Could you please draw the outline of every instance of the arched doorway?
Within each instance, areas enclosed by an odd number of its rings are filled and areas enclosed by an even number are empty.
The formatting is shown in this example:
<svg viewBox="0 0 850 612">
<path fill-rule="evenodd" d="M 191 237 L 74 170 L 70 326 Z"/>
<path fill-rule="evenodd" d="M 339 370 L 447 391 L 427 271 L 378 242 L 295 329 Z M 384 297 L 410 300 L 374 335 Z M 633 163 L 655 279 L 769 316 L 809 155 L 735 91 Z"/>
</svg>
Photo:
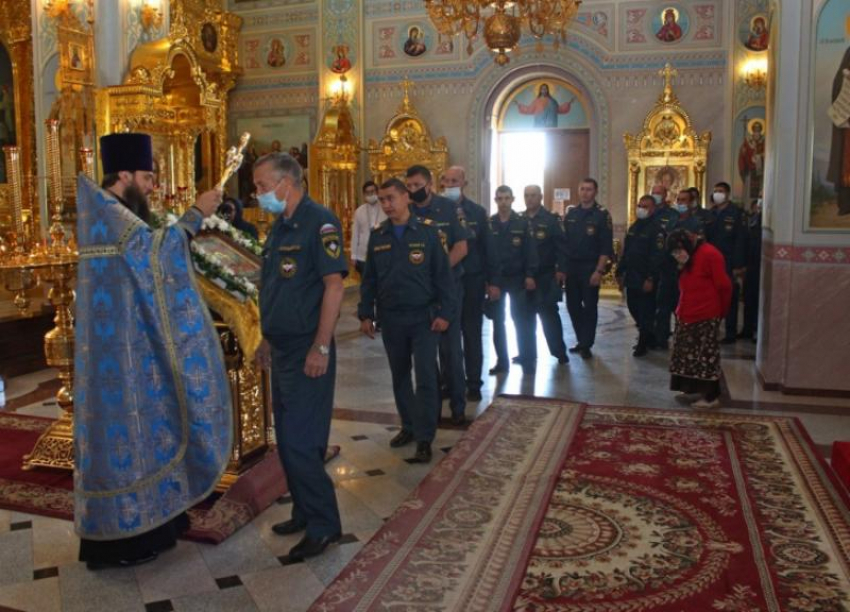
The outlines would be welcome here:
<svg viewBox="0 0 850 612">
<path fill-rule="evenodd" d="M 516 210 L 524 210 L 521 195 L 526 184 L 539 184 L 543 187 L 545 207 L 562 215 L 565 208 L 577 202 L 577 191 L 580 181 L 590 174 L 594 147 L 592 129 L 592 105 L 582 86 L 562 75 L 531 73 L 506 80 L 493 96 L 489 172 L 491 186 L 505 184 L 511 187 L 517 197 Z"/>
</svg>

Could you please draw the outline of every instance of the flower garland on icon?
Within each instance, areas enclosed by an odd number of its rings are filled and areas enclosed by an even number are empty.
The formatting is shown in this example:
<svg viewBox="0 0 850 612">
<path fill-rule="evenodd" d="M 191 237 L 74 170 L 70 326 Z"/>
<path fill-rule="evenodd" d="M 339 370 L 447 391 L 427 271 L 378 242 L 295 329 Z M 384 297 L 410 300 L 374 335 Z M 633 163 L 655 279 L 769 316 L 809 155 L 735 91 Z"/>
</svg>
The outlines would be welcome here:
<svg viewBox="0 0 850 612">
<path fill-rule="evenodd" d="M 190 241 L 190 250 L 195 270 L 209 281 L 227 291 L 242 302 L 249 299 L 257 303 L 259 291 L 256 285 L 239 275 L 225 263 L 220 254 L 205 248 L 195 241 Z M 262 253 L 262 245 L 250 236 L 239 230 L 217 215 L 212 215 L 203 221 L 201 230 L 214 231 L 224 234 L 237 244 L 251 252 L 259 257 Z M 154 229 L 166 226 L 170 226 L 178 222 L 179 218 L 172 213 L 160 214 L 151 211 L 152 221 L 151 225 Z"/>
</svg>

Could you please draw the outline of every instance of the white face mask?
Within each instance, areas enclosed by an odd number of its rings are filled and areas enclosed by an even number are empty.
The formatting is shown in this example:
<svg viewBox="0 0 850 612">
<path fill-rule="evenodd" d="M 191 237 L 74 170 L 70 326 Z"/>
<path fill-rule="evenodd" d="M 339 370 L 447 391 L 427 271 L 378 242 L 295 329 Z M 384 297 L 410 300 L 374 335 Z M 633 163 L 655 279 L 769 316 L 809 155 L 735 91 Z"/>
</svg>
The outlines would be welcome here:
<svg viewBox="0 0 850 612">
<path fill-rule="evenodd" d="M 721 192 L 714 192 L 712 195 L 712 200 L 714 203 L 719 205 L 724 203 L 726 201 L 726 197 L 725 193 Z"/>
<path fill-rule="evenodd" d="M 376 204 L 378 201 L 378 197 L 376 194 L 373 194 L 365 196 L 365 201 L 370 204 Z"/>
<path fill-rule="evenodd" d="M 673 258 L 677 261 L 680 266 L 685 266 L 689 259 L 689 255 L 686 251 L 682 250 L 677 250 L 672 253 Z"/>
<path fill-rule="evenodd" d="M 447 198 L 451 200 L 456 202 L 460 200 L 461 196 L 461 187 L 446 187 L 443 191 L 442 195 Z"/>
<path fill-rule="evenodd" d="M 645 208 L 637 208 L 636 211 L 636 217 L 639 219 L 645 219 L 649 217 L 649 210 Z"/>
<path fill-rule="evenodd" d="M 687 213 L 689 209 L 689 205 L 684 203 L 677 203 L 676 206 L 676 210 L 681 214 Z"/>
<path fill-rule="evenodd" d="M 652 194 L 652 196 L 655 201 L 656 205 L 660 205 L 662 202 L 662 198 L 661 194 Z"/>
</svg>

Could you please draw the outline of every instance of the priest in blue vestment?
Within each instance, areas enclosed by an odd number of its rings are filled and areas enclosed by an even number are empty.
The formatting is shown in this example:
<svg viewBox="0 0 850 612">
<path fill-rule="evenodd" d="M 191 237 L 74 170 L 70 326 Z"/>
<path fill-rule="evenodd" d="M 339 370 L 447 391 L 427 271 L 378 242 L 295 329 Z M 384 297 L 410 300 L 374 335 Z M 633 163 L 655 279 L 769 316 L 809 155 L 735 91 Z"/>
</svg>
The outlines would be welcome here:
<svg viewBox="0 0 850 612">
<path fill-rule="evenodd" d="M 101 188 L 81 175 L 77 192 L 79 265 L 76 293 L 75 403 L 75 529 L 81 539 L 80 558 L 90 569 L 133 565 L 154 559 L 160 551 L 174 546 L 177 538 L 188 526 L 186 510 L 211 494 L 229 461 L 232 444 L 232 412 L 230 390 L 218 337 L 195 280 L 188 244 L 206 217 L 213 213 L 221 202 L 221 190 L 204 192 L 175 225 L 154 230 L 149 225 L 148 197 L 154 186 L 152 143 L 149 135 L 122 133 L 101 137 L 100 144 L 104 176 Z"/>
</svg>

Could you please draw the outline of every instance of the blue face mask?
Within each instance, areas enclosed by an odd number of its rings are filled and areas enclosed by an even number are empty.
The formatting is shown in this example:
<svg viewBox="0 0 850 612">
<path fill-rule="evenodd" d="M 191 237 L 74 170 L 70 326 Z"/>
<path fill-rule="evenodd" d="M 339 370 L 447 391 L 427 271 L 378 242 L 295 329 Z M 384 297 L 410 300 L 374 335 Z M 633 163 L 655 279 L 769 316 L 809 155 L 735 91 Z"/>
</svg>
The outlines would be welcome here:
<svg viewBox="0 0 850 612">
<path fill-rule="evenodd" d="M 652 194 L 652 196 L 656 203 L 656 205 L 660 205 L 662 202 L 662 196 L 659 194 Z"/>
<path fill-rule="evenodd" d="M 286 198 L 279 201 L 275 194 L 279 182 L 273 189 L 267 192 L 257 195 L 257 199 L 260 207 L 264 210 L 275 215 L 281 214 L 285 211 L 287 204 Z"/>
</svg>

